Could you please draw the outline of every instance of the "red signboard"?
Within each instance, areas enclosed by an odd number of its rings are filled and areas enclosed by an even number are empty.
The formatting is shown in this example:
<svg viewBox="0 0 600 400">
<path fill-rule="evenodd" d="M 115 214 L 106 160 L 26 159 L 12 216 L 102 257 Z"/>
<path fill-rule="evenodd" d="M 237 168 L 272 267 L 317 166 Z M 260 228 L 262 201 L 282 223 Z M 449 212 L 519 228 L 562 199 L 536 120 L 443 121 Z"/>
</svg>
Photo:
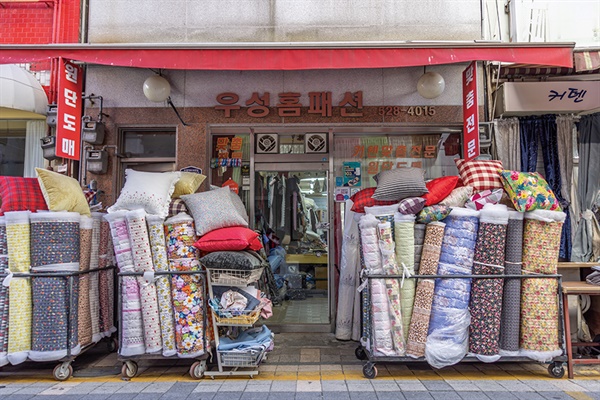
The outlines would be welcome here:
<svg viewBox="0 0 600 400">
<path fill-rule="evenodd" d="M 83 101 L 82 99 L 83 79 L 82 68 L 66 60 L 61 58 L 59 64 L 58 94 L 56 136 L 56 155 L 60 157 L 76 160 L 80 160 L 80 143 L 81 121 Z"/>
<path fill-rule="evenodd" d="M 479 139 L 479 122 L 478 107 L 477 84 L 477 62 L 473 61 L 463 72 L 463 119 L 464 123 L 463 134 L 463 158 L 468 161 L 480 156 Z"/>
</svg>

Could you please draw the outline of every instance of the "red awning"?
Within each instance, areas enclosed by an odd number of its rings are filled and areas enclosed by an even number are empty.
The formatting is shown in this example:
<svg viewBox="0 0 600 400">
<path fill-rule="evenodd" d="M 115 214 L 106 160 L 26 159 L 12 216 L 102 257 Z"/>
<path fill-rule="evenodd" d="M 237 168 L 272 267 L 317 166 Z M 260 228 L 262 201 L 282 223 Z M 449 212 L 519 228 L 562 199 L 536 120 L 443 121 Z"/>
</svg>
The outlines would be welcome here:
<svg viewBox="0 0 600 400">
<path fill-rule="evenodd" d="M 0 63 L 22 63 L 38 61 L 59 57 L 94 64 L 128 67 L 194 70 L 299 70 L 322 69 L 387 68 L 461 63 L 475 60 L 548 65 L 572 68 L 574 43 L 529 43 L 443 42 L 398 42 L 359 43 L 252 43 L 218 44 L 77 44 L 29 45 L 0 45 Z"/>
<path fill-rule="evenodd" d="M 600 49 L 591 49 L 589 50 L 583 50 L 574 52 L 575 67 L 577 71 L 591 71 L 600 69 Z"/>
</svg>

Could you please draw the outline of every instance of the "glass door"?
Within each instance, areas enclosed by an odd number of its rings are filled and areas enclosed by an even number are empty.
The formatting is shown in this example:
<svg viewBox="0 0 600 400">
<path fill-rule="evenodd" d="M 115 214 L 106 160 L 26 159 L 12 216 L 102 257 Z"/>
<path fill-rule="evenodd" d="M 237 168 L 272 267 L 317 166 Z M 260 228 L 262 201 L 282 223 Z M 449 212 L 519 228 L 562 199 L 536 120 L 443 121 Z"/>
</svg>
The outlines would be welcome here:
<svg viewBox="0 0 600 400">
<path fill-rule="evenodd" d="M 276 326 L 278 331 L 330 331 L 331 318 L 330 305 L 329 230 L 330 224 L 328 163 L 255 163 L 254 168 L 255 185 L 253 210 L 254 214 L 255 228 L 260 230 L 269 238 L 267 251 L 269 263 L 277 285 L 280 305 L 273 307 L 273 316 L 267 320 L 269 327 Z"/>
</svg>

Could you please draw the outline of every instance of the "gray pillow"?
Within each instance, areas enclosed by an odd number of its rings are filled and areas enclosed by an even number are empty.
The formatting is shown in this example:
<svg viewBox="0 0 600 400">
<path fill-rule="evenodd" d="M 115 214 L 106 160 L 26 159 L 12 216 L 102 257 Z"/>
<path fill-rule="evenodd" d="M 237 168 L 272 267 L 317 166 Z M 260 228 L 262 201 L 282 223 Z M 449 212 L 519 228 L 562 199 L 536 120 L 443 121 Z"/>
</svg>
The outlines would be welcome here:
<svg viewBox="0 0 600 400">
<path fill-rule="evenodd" d="M 220 269 L 243 270 L 253 270 L 265 266 L 266 261 L 255 253 L 246 251 L 219 251 L 215 252 L 211 252 L 200 259 L 200 261 L 207 269 Z"/>
<path fill-rule="evenodd" d="M 231 190 L 227 187 L 188 195 L 182 195 L 181 198 L 185 203 L 195 222 L 196 232 L 199 237 L 213 230 L 233 226 L 241 226 L 248 227 L 247 215 L 240 215 L 239 206 L 234 203 L 237 201 L 241 202 L 238 196 L 231 196 Z"/>
<path fill-rule="evenodd" d="M 410 197 L 418 197 L 429 192 L 426 186 L 423 176 L 423 170 L 419 168 L 396 168 L 394 169 L 382 171 L 374 176 L 377 186 L 372 196 L 373 199 L 387 201 L 398 201 Z"/>
</svg>

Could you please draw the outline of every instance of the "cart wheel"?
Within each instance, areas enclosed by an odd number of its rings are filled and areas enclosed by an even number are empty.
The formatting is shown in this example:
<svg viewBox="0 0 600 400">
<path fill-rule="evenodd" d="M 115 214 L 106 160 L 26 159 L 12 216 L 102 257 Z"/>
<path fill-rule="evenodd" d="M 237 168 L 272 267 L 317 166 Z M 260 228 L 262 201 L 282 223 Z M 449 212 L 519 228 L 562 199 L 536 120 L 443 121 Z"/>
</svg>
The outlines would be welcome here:
<svg viewBox="0 0 600 400">
<path fill-rule="evenodd" d="M 122 377 L 125 378 L 130 379 L 136 376 L 136 375 L 138 371 L 138 364 L 133 361 L 129 361 L 129 360 L 124 362 L 121 372 L 122 372 Z"/>
<path fill-rule="evenodd" d="M 195 361 L 191 366 L 189 372 L 190 376 L 194 379 L 199 379 L 203 377 L 204 373 L 206 370 L 206 361 Z"/>
<path fill-rule="evenodd" d="M 117 342 L 117 340 L 113 338 L 109 338 L 107 342 L 106 341 L 107 346 L 107 350 L 111 353 L 116 351 L 118 347 Z"/>
<path fill-rule="evenodd" d="M 366 378 L 370 379 L 373 379 L 377 377 L 377 369 L 374 364 L 370 363 L 368 363 L 364 365 L 363 370 L 363 374 Z"/>
<path fill-rule="evenodd" d="M 363 347 L 361 346 L 360 346 L 355 349 L 355 356 L 356 356 L 358 360 L 367 360 L 367 355 Z"/>
<path fill-rule="evenodd" d="M 565 370 L 562 363 L 560 362 L 552 362 L 554 363 L 549 364 L 548 369 L 549 374 L 553 377 L 559 379 L 563 377 L 565 373 Z"/>
<path fill-rule="evenodd" d="M 73 374 L 73 369 L 70 363 L 71 362 L 64 362 L 60 364 L 59 364 L 54 368 L 53 373 L 55 379 L 59 381 L 64 381 L 70 378 Z"/>
</svg>

